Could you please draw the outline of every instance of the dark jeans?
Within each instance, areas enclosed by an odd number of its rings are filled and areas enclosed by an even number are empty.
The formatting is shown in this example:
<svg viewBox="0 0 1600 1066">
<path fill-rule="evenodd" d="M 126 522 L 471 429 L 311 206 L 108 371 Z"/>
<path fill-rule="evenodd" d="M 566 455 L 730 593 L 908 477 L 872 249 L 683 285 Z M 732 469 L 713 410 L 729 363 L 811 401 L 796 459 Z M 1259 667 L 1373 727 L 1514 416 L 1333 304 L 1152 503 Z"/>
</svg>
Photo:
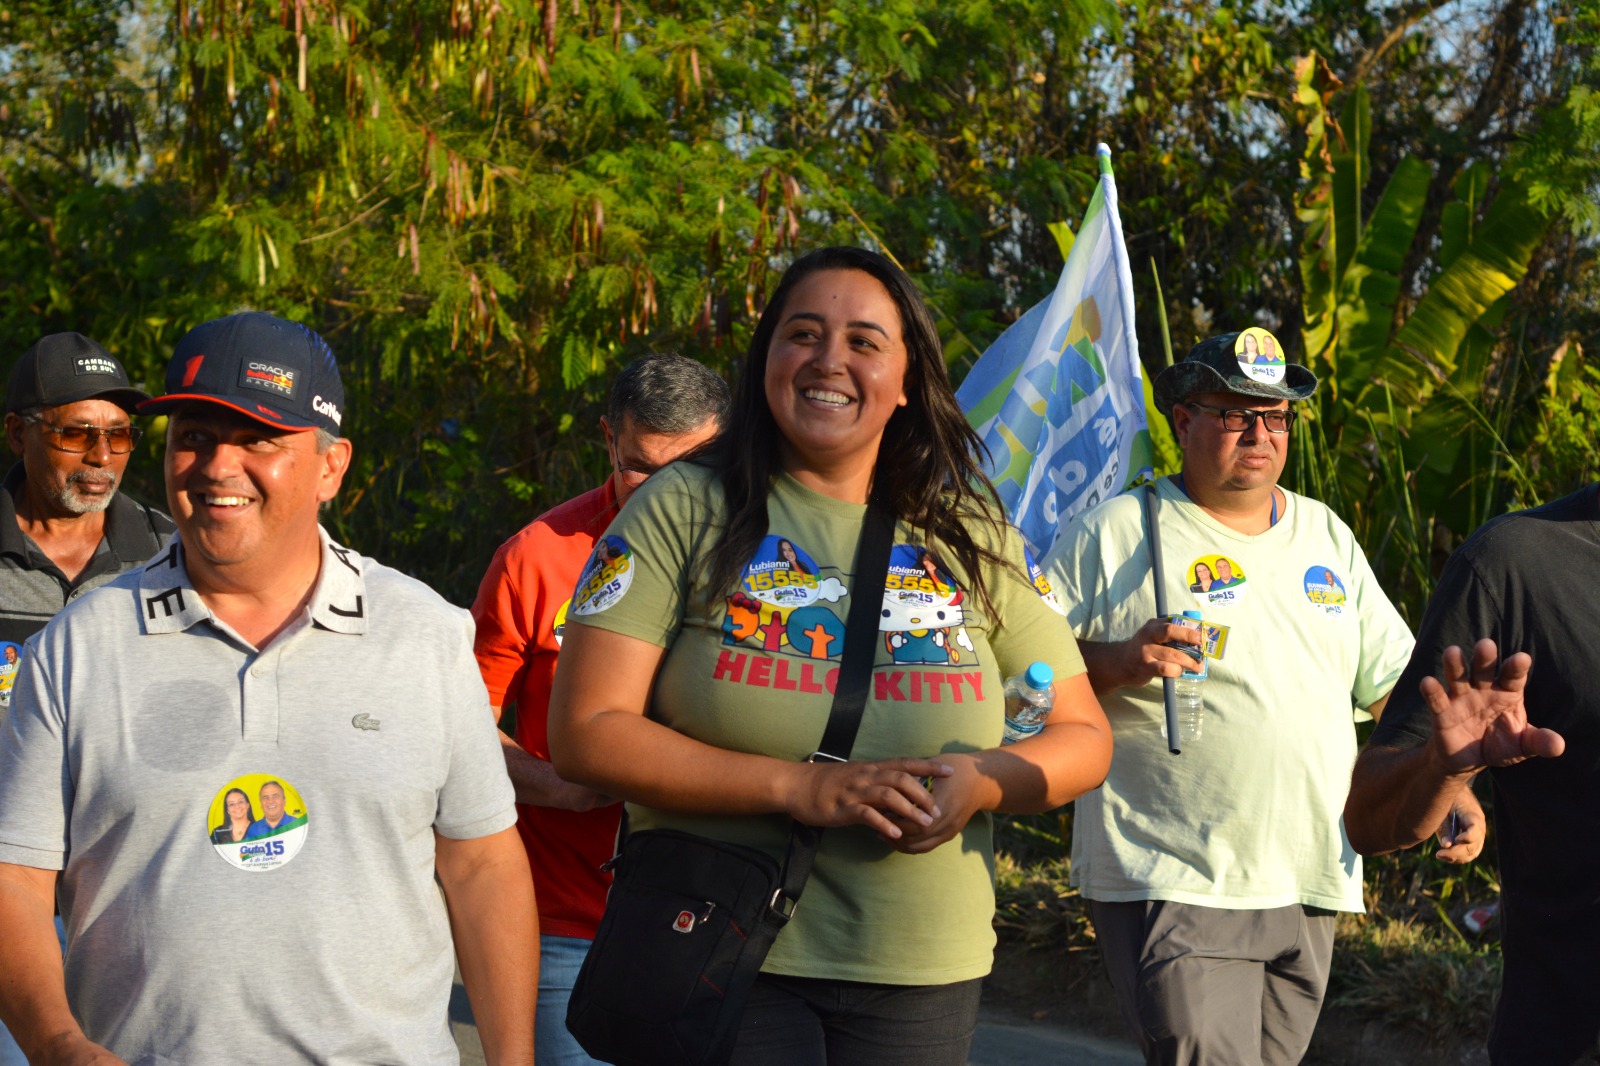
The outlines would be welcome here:
<svg viewBox="0 0 1600 1066">
<path fill-rule="evenodd" d="M 761 974 L 754 985 L 729 1066 L 963 1066 L 975 1031 L 982 978 L 947 985 L 903 986 Z"/>
</svg>

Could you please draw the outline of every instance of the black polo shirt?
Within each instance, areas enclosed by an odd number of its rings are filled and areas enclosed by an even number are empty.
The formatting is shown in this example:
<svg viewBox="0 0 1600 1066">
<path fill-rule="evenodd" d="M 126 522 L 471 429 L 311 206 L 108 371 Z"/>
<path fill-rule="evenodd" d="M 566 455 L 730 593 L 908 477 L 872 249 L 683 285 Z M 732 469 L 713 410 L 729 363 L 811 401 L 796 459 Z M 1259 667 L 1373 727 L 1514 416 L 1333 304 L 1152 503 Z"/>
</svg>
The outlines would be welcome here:
<svg viewBox="0 0 1600 1066">
<path fill-rule="evenodd" d="M 166 515 L 118 491 L 107 508 L 104 535 L 86 569 L 74 580 L 70 580 L 17 524 L 15 498 L 25 483 L 25 468 L 18 462 L 0 483 L 0 577 L 0 641 L 21 643 L 46 625 L 55 614 L 81 594 L 106 583 L 121 573 L 137 567 L 156 553 L 176 526 Z"/>
</svg>

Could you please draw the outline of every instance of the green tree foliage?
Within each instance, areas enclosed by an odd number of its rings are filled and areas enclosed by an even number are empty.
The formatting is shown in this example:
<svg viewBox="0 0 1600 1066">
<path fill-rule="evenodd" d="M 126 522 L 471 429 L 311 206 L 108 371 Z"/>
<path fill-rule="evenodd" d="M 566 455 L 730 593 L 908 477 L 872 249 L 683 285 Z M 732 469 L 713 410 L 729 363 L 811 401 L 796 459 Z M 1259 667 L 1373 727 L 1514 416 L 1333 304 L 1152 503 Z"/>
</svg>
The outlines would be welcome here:
<svg viewBox="0 0 1600 1066">
<path fill-rule="evenodd" d="M 1546 0 L 1111 3 L 1107 0 L 840 0 L 836 3 L 554 0 L 0 0 L 0 344 L 10 358 L 38 333 L 74 327 L 98 337 L 153 386 L 176 337 L 202 319 L 253 306 L 309 322 L 330 337 L 346 368 L 358 462 L 330 520 L 339 536 L 415 571 L 457 600 L 466 600 L 494 545 L 538 510 L 597 481 L 605 465 L 592 425 L 608 373 L 648 348 L 680 349 L 730 373 L 777 269 L 800 249 L 835 240 L 880 245 L 910 269 L 936 306 L 957 367 L 1049 289 L 1061 264 L 1049 224 L 1079 219 L 1094 185 L 1093 144 L 1113 145 L 1148 357 L 1157 356 L 1164 312 L 1179 353 L 1204 334 L 1259 321 L 1295 345 L 1303 315 L 1297 209 L 1305 144 L 1292 62 L 1314 49 L 1346 84 L 1365 86 L 1373 130 L 1349 222 L 1399 210 L 1371 201 L 1392 185 L 1414 203 L 1417 165 L 1430 174 L 1411 242 L 1343 243 L 1344 330 L 1379 332 L 1413 319 L 1443 261 L 1477 246 L 1463 237 L 1495 210 L 1518 152 L 1524 199 L 1550 222 L 1523 284 L 1473 321 L 1473 360 L 1515 331 L 1529 351 L 1548 352 L 1594 315 L 1570 294 L 1593 287 L 1592 196 L 1596 166 L 1591 17 Z M 158 441 L 135 467 L 151 496 Z M 1453 190 L 1469 170 L 1484 181 L 1458 198 Z"/>
<path fill-rule="evenodd" d="M 804 243 L 882 239 L 970 322 L 989 323 L 1013 301 L 960 298 L 986 281 L 962 272 L 1013 217 L 1008 194 L 979 173 L 1006 134 L 968 119 L 990 107 L 1014 125 L 1037 121 L 1037 101 L 1010 91 L 1028 84 L 1040 49 L 1069 51 L 1108 9 L 1031 2 L 967 5 L 931 13 L 912 3 L 825 5 L 519 0 L 173 0 L 169 3 L 6 6 L 0 88 L 7 148 L 1 163 L 6 261 L 30 267 L 8 273 L 0 314 L 10 349 L 52 328 L 95 333 L 153 383 L 174 339 L 198 320 L 252 305 L 316 324 L 343 355 L 358 460 L 333 521 L 342 535 L 401 560 L 457 598 L 467 597 L 495 542 L 553 500 L 593 483 L 601 469 L 591 422 L 604 375 L 640 350 L 677 347 L 729 369 L 779 267 Z"/>
<path fill-rule="evenodd" d="M 1593 14 L 1568 19 L 1555 41 L 1556 55 L 1576 64 L 1580 78 L 1526 119 L 1526 133 L 1497 154 L 1482 142 L 1487 119 L 1482 98 L 1456 112 L 1465 127 L 1451 132 L 1434 116 L 1431 129 L 1438 146 L 1478 144 L 1475 152 L 1441 150 L 1434 160 L 1391 152 L 1386 181 L 1374 182 L 1373 146 L 1391 139 L 1374 117 L 1373 95 L 1363 83 L 1346 89 L 1319 55 L 1308 56 L 1297 65 L 1298 120 L 1306 134 L 1297 210 L 1303 226 L 1300 265 L 1306 358 L 1329 385 L 1316 401 L 1315 447 L 1297 456 L 1301 481 L 1345 512 L 1370 546 L 1397 563 L 1413 610 L 1431 587 L 1433 570 L 1455 539 L 1516 502 L 1534 502 L 1569 487 L 1559 460 L 1542 476 L 1527 455 L 1541 424 L 1532 414 L 1538 391 L 1560 363 L 1560 348 L 1528 343 L 1566 310 L 1539 306 L 1517 287 L 1558 246 L 1572 247 L 1579 233 L 1591 250 L 1597 221 L 1593 200 L 1599 112 L 1590 109 L 1583 73 L 1591 72 Z M 1515 37 L 1523 14 L 1513 4 L 1489 27 L 1491 79 L 1505 89 L 1504 63 L 1526 44 Z"/>
</svg>

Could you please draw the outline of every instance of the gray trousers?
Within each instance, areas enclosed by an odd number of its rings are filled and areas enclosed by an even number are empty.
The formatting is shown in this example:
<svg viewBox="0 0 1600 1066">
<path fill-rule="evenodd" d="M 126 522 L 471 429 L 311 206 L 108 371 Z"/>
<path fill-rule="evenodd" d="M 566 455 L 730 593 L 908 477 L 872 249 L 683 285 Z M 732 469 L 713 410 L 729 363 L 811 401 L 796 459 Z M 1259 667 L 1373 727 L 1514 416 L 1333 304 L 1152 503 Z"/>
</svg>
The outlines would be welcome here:
<svg viewBox="0 0 1600 1066">
<path fill-rule="evenodd" d="M 1089 911 L 1109 977 L 1123 1013 L 1140 1041 L 1148 1066 L 1293 1066 L 1301 1060 L 1311 1040 L 1328 981 L 1334 934 L 1335 913 L 1298 905 L 1266 910 L 1226 910 L 1165 901 L 1103 902 L 1090 900 Z"/>
</svg>

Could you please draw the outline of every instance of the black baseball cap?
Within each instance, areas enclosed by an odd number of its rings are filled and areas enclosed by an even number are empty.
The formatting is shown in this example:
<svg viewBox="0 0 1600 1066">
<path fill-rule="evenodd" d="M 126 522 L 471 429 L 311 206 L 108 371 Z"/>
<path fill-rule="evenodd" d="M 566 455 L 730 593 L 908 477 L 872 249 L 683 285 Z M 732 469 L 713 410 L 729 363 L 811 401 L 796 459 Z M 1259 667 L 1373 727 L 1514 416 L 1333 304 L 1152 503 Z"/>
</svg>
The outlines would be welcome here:
<svg viewBox="0 0 1600 1066">
<path fill-rule="evenodd" d="M 1204 392 L 1230 392 L 1249 396 L 1297 401 L 1309 398 L 1318 388 L 1318 378 L 1305 366 L 1288 362 L 1283 348 L 1269 331 L 1260 326 L 1209 338 L 1195 345 L 1184 359 L 1162 370 L 1151 384 L 1156 408 L 1164 415 L 1170 415 L 1172 408 L 1192 395 Z"/>
<path fill-rule="evenodd" d="M 177 345 L 167 369 L 164 395 L 139 404 L 141 414 L 164 414 L 185 402 L 200 401 L 220 404 L 274 428 L 290 431 L 324 429 L 339 436 L 344 403 L 342 382 L 332 350 L 320 335 L 303 325 L 260 312 L 245 312 L 203 323 L 188 332 Z"/>
<path fill-rule="evenodd" d="M 45 335 L 27 349 L 12 370 L 6 397 L 6 413 L 14 413 L 36 407 L 53 407 L 91 399 L 105 399 L 131 413 L 137 405 L 150 398 L 148 394 L 131 386 L 125 370 L 118 360 L 92 339 L 75 332 Z"/>
</svg>

